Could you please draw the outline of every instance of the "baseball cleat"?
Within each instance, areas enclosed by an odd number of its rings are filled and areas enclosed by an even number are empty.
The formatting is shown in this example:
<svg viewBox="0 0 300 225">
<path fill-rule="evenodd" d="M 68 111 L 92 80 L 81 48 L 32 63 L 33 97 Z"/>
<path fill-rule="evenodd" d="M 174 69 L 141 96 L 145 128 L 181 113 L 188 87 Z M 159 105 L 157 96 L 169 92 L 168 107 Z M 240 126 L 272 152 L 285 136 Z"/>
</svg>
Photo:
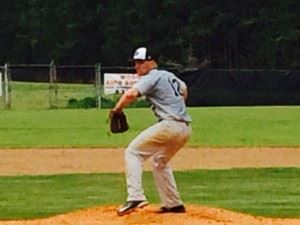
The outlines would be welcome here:
<svg viewBox="0 0 300 225">
<path fill-rule="evenodd" d="M 132 212 L 136 209 L 138 208 L 142 208 L 148 205 L 148 202 L 144 200 L 140 200 L 142 201 L 127 201 L 122 207 L 117 210 L 117 214 L 118 216 L 122 216 L 128 214 Z"/>
<path fill-rule="evenodd" d="M 185 207 L 183 206 L 185 205 L 178 205 L 180 206 L 170 207 L 172 208 L 165 207 L 161 207 L 157 213 L 185 213 L 186 211 Z"/>
</svg>

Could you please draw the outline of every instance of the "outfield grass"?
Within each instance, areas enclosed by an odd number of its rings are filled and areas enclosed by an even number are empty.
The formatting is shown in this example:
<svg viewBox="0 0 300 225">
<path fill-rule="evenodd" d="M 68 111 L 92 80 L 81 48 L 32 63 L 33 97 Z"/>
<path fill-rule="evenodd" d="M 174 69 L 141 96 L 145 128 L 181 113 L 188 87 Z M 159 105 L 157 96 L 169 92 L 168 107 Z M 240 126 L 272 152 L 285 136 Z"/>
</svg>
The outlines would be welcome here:
<svg viewBox="0 0 300 225">
<path fill-rule="evenodd" d="M 186 203 L 204 205 L 229 209 L 251 214 L 272 217 L 300 217 L 300 191 L 299 186 L 300 168 L 270 169 L 244 169 L 222 170 L 202 170 L 182 172 L 176 172 L 175 174 L 180 192 L 183 199 Z M 125 179 L 123 174 L 74 174 L 72 175 L 34 176 L 4 177 L 0 177 L 0 219 L 18 219 L 44 217 L 71 211 L 78 209 L 101 205 L 122 204 L 125 200 L 126 196 Z M 146 195 L 151 203 L 159 203 L 159 199 L 155 189 L 153 179 L 151 173 L 147 172 L 144 177 L 144 184 Z"/>
<path fill-rule="evenodd" d="M 12 90 L 11 99 L 12 103 L 11 103 L 13 110 L 43 109 L 50 109 L 49 95 L 50 97 L 49 87 L 49 83 L 29 82 L 12 82 L 11 86 Z M 68 100 L 72 98 L 81 99 L 87 97 L 91 97 L 96 96 L 96 90 L 94 84 L 67 84 L 61 83 L 57 85 L 57 108 L 66 108 L 68 104 Z"/>
<path fill-rule="evenodd" d="M 130 125 L 130 130 L 124 134 L 116 135 L 108 135 L 107 116 L 109 110 L 72 110 L 68 109 L 46 110 L 49 106 L 48 88 L 43 84 L 31 84 L 24 86 L 16 82 L 13 88 L 13 110 L 8 111 L 0 110 L 0 148 L 63 148 L 118 147 L 124 147 L 143 129 L 155 122 L 155 118 L 149 109 L 125 109 Z M 180 172 L 175 173 L 183 200 L 187 203 L 214 206 L 257 215 L 277 217 L 300 217 L 300 191 L 299 187 L 300 168 L 203 170 Z M 0 219 L 15 219 L 44 217 L 98 205 L 122 204 L 126 197 L 126 191 L 124 174 L 73 174 L 69 175 L 0 177 Z M 193 119 L 193 134 L 188 146 L 203 147 L 246 147 L 263 146 L 300 147 L 300 106 L 291 107 L 201 107 L 188 109 Z M 71 96 L 80 98 L 92 95 L 93 86 L 70 85 L 59 91 L 59 101 L 60 107 L 65 107 L 66 102 Z M 144 177 L 145 190 L 151 203 L 159 203 L 151 175 L 147 172 Z"/>
<path fill-rule="evenodd" d="M 51 110 L 22 110 L 0 111 L 0 148 L 30 148 L 63 147 L 67 148 L 72 147 L 125 147 L 139 132 L 156 121 L 151 111 L 147 108 L 131 109 L 125 109 L 130 125 L 130 130 L 124 134 L 110 135 L 107 133 L 108 129 L 107 118 L 108 110 L 104 109 L 76 110 L 67 109 Z M 193 119 L 193 134 L 188 146 L 223 147 L 231 147 L 278 146 L 286 147 L 296 146 L 300 146 L 300 107 L 209 107 L 189 108 L 188 110 Z"/>
</svg>

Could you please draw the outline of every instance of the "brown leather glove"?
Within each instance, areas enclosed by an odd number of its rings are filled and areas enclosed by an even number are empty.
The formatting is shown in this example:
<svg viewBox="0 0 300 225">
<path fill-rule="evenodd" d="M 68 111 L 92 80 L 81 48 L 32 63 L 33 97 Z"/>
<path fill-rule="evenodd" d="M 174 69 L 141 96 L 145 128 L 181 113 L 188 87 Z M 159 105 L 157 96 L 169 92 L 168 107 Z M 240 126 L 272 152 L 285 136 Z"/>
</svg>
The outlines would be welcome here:
<svg viewBox="0 0 300 225">
<path fill-rule="evenodd" d="M 129 125 L 128 125 L 126 116 L 123 111 L 117 111 L 111 110 L 109 114 L 109 127 L 111 132 L 114 133 L 122 133 L 128 130 L 129 129 Z"/>
</svg>

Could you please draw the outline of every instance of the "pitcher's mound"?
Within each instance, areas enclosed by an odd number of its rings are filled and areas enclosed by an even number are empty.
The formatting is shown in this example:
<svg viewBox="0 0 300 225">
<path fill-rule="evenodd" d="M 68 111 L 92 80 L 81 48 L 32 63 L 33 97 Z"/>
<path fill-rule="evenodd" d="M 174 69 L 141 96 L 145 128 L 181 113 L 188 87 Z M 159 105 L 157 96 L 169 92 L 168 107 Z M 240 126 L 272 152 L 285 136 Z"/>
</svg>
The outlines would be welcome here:
<svg viewBox="0 0 300 225">
<path fill-rule="evenodd" d="M 23 221 L 1 221 L 0 225 L 300 225 L 300 219 L 277 219 L 272 218 L 256 217 L 240 213 L 237 213 L 227 210 L 191 205 L 187 205 L 187 212 L 178 214 L 158 214 L 155 212 L 159 207 L 155 205 L 151 205 L 119 218 L 116 214 L 116 210 L 117 206 L 96 207 L 53 217 L 44 219 L 29 220 Z"/>
</svg>

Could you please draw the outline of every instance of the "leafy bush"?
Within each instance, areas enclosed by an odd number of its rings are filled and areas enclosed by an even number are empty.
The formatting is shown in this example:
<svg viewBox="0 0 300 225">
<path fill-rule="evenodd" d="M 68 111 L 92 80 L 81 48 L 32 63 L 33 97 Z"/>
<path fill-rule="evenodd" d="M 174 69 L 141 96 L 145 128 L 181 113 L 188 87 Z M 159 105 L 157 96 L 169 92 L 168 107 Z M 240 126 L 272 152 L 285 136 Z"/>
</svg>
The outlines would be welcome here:
<svg viewBox="0 0 300 225">
<path fill-rule="evenodd" d="M 96 98 L 91 97 L 88 97 L 78 100 L 75 98 L 70 98 L 68 101 L 67 109 L 68 108 L 82 108 L 86 109 L 91 108 L 95 108 L 97 105 Z"/>
<path fill-rule="evenodd" d="M 129 107 L 135 108 L 139 108 L 148 107 L 150 106 L 150 104 L 147 100 L 143 99 L 138 99 L 138 100 L 132 103 Z"/>
<path fill-rule="evenodd" d="M 95 97 L 85 97 L 85 98 L 78 100 L 75 98 L 70 98 L 68 101 L 67 108 L 74 108 L 72 109 L 81 108 L 87 109 L 90 108 L 96 108 L 97 106 L 97 98 Z M 118 100 L 119 100 L 120 95 L 116 96 L 112 96 L 111 98 L 101 97 L 101 108 L 113 108 Z M 138 99 L 138 100 L 129 105 L 128 107 L 137 108 L 145 107 L 149 107 L 151 105 L 144 99 Z"/>
<path fill-rule="evenodd" d="M 116 101 L 113 100 L 108 98 L 101 97 L 101 108 L 113 108 L 116 102 Z"/>
</svg>

